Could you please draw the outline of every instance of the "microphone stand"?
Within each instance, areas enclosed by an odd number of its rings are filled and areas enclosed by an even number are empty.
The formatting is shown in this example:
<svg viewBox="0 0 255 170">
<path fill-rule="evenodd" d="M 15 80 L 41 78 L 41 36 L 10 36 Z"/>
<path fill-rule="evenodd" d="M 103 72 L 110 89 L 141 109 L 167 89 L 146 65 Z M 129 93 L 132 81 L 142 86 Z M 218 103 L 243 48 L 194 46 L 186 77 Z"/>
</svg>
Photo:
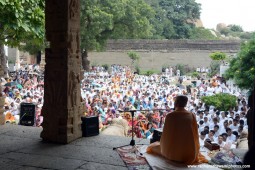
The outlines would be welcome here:
<svg viewBox="0 0 255 170">
<path fill-rule="evenodd" d="M 153 109 L 151 110 L 126 110 L 122 111 L 124 110 L 119 110 L 119 112 L 130 112 L 132 117 L 132 133 L 131 131 L 132 135 L 132 138 L 129 145 L 125 145 L 117 147 L 114 147 L 113 150 L 115 150 L 122 147 L 129 146 L 135 146 L 136 144 L 135 145 L 134 134 L 134 113 L 137 111 L 153 111 L 168 110 L 166 109 Z M 143 154 L 139 151 L 137 149 L 137 147 L 136 149 L 142 157 Z M 142 143 L 141 145 L 143 145 Z"/>
<path fill-rule="evenodd" d="M 131 112 L 132 120 L 132 138 L 130 142 L 130 145 L 133 146 L 135 145 L 134 134 L 134 122 L 133 117 L 134 119 L 134 113 L 137 111 L 134 110 L 129 111 Z"/>
<path fill-rule="evenodd" d="M 136 111 L 137 110 L 132 110 L 126 111 L 118 110 L 121 112 L 130 112 L 131 113 L 132 121 L 132 133 L 131 131 L 132 135 L 132 138 L 129 145 L 125 145 L 117 147 L 114 147 L 113 150 L 115 150 L 122 147 L 129 146 L 135 146 L 134 133 L 134 114 Z"/>
</svg>

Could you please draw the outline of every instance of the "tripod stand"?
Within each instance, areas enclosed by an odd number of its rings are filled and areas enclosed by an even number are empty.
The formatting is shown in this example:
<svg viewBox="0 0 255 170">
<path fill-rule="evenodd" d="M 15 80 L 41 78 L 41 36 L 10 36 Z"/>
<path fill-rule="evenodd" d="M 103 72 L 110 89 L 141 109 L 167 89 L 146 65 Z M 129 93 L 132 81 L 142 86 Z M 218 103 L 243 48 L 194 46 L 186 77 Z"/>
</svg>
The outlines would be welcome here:
<svg viewBox="0 0 255 170">
<path fill-rule="evenodd" d="M 130 110 L 128 111 L 124 111 L 126 112 L 130 112 L 131 113 L 132 121 L 132 138 L 130 142 L 130 144 L 125 145 L 117 147 L 114 147 L 113 150 L 115 150 L 122 147 L 129 146 L 135 146 L 134 133 L 134 112 L 135 114 L 136 110 Z M 143 154 L 138 151 L 140 154 L 141 155 Z M 121 110 L 120 112 L 125 112 Z"/>
<path fill-rule="evenodd" d="M 115 150 L 122 147 L 129 146 L 135 146 L 136 144 L 135 145 L 134 134 L 134 113 L 137 111 L 150 111 L 148 110 L 126 110 L 122 111 L 124 110 L 119 110 L 119 112 L 130 112 L 132 117 L 132 138 L 129 145 L 125 145 L 117 147 L 114 147 L 113 150 Z M 151 111 L 163 111 L 168 109 L 154 109 Z M 139 152 L 137 148 L 135 148 L 137 152 L 138 151 L 140 155 L 141 156 L 143 155 L 140 151 Z M 144 144 L 140 144 L 138 145 L 142 145 Z"/>
</svg>

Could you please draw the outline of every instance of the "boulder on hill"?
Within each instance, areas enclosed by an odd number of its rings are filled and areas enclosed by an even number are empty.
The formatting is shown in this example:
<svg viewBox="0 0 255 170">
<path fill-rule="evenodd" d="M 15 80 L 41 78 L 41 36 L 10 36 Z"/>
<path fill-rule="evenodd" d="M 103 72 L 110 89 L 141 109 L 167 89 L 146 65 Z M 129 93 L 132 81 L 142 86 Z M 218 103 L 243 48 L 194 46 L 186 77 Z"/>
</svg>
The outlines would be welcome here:
<svg viewBox="0 0 255 170">
<path fill-rule="evenodd" d="M 219 23 L 218 25 L 217 23 L 216 30 L 216 31 L 221 32 L 221 30 L 225 29 L 226 27 L 227 29 L 227 25 L 224 23 Z"/>
</svg>

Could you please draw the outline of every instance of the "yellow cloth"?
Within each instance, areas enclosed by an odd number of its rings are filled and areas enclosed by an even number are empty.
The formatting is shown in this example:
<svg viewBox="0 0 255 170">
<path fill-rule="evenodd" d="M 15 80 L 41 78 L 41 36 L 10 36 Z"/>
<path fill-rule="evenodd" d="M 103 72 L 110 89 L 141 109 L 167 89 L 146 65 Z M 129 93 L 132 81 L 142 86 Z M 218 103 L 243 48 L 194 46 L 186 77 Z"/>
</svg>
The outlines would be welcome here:
<svg viewBox="0 0 255 170">
<path fill-rule="evenodd" d="M 152 144 L 147 148 L 147 153 L 153 153 L 161 155 L 170 160 L 179 162 L 187 165 L 194 164 L 207 163 L 208 161 L 199 151 L 200 148 L 199 141 L 198 129 L 196 119 L 194 114 L 189 112 L 184 109 L 177 109 L 175 112 L 169 113 L 166 117 L 165 123 L 162 135 L 160 141 Z"/>
</svg>

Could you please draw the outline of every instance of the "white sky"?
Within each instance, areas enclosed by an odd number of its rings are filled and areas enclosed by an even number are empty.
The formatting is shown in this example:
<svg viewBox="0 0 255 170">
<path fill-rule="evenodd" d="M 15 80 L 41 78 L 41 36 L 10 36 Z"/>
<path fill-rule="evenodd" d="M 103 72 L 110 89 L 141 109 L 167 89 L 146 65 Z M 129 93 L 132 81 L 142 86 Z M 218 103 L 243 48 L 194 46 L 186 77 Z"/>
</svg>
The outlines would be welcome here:
<svg viewBox="0 0 255 170">
<path fill-rule="evenodd" d="M 219 23 L 232 24 L 240 25 L 243 29 L 245 31 L 255 31 L 255 23 L 254 19 L 255 15 L 255 0 L 195 0 L 196 2 L 201 4 L 201 13 L 200 17 L 202 21 L 205 28 L 210 28 L 216 29 L 216 25 Z"/>
</svg>

